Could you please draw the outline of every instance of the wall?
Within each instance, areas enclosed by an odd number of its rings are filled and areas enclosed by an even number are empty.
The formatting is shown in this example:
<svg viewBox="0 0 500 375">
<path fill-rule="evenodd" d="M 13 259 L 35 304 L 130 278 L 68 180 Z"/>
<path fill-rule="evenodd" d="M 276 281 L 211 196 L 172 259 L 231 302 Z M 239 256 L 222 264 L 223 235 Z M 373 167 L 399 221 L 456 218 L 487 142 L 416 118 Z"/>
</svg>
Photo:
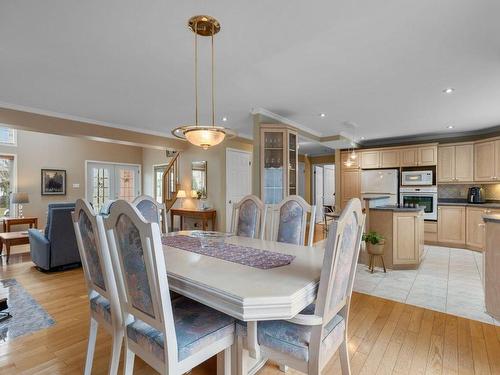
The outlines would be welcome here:
<svg viewBox="0 0 500 375">
<path fill-rule="evenodd" d="M 482 186 L 485 191 L 485 196 L 487 200 L 500 200 L 500 184 L 443 184 L 439 184 L 438 187 L 438 197 L 442 199 L 443 198 L 455 198 L 466 199 L 467 197 L 469 187 L 478 186 Z"/>
<path fill-rule="evenodd" d="M 226 156 L 226 148 L 234 148 L 252 152 L 253 146 L 246 142 L 238 140 L 228 140 L 221 145 L 205 150 L 195 146 L 187 145 L 180 155 L 180 189 L 184 189 L 189 197 L 191 189 L 191 162 L 207 160 L 207 200 L 217 211 L 217 228 L 220 230 L 225 230 L 226 216 L 225 206 L 226 194 L 225 176 Z M 153 191 L 153 166 L 156 164 L 164 164 L 167 162 L 164 151 L 143 148 L 142 152 L 143 164 L 143 179 L 144 177 L 143 190 L 144 194 L 152 195 Z M 194 208 L 198 203 L 197 199 L 186 198 L 182 200 L 185 208 Z M 179 198 L 174 207 L 180 207 L 180 199 Z M 187 227 L 193 224 L 188 221 Z"/>
<path fill-rule="evenodd" d="M 142 148 L 138 147 L 89 140 L 78 138 L 19 130 L 17 136 L 17 147 L 9 146 L 0 146 L 0 153 L 17 154 L 17 191 L 29 193 L 30 203 L 23 205 L 23 212 L 25 216 L 38 216 L 40 229 L 45 227 L 47 206 L 50 202 L 72 201 L 85 196 L 85 160 L 90 160 L 142 164 Z M 41 196 L 41 168 L 63 169 L 67 171 L 67 194 L 63 196 Z M 79 188 L 73 188 L 73 184 L 79 184 Z"/>
<path fill-rule="evenodd" d="M 304 155 L 298 155 L 299 162 L 304 162 L 305 166 L 305 199 L 310 205 L 313 200 L 312 197 L 312 186 L 313 164 L 335 164 L 335 154 L 325 155 L 313 157 Z"/>
</svg>

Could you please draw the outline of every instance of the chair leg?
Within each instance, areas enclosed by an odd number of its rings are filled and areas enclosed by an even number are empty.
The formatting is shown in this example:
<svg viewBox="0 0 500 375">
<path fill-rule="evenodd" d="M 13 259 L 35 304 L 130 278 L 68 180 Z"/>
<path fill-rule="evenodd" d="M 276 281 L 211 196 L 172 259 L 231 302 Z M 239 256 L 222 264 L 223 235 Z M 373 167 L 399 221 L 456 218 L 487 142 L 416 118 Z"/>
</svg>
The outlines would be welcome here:
<svg viewBox="0 0 500 375">
<path fill-rule="evenodd" d="M 284 373 L 287 373 L 288 369 L 288 366 L 283 364 L 280 364 L 279 367 L 280 371 Z"/>
<path fill-rule="evenodd" d="M 95 347 L 98 328 L 98 323 L 95 319 L 91 317 L 90 320 L 90 325 L 88 342 L 87 353 L 84 372 L 85 375 L 90 375 L 92 371 L 93 358 Z"/>
<path fill-rule="evenodd" d="M 384 271 L 385 274 L 386 272 L 386 270 L 385 263 L 382 255 L 381 258 Z"/>
<path fill-rule="evenodd" d="M 128 347 L 127 343 L 125 341 L 125 347 L 124 368 L 124 375 L 131 375 L 133 374 L 134 366 L 135 353 L 132 352 Z"/>
<path fill-rule="evenodd" d="M 228 347 L 223 351 L 217 354 L 217 375 L 231 375 L 231 347 Z"/>
<path fill-rule="evenodd" d="M 347 333 L 345 333 L 344 336 L 344 340 L 340 346 L 339 349 L 339 353 L 340 361 L 341 365 L 342 375 L 350 375 L 351 373 L 349 359 L 349 355 L 347 341 Z"/>
<path fill-rule="evenodd" d="M 109 374 L 112 375 L 116 375 L 118 372 L 119 363 L 123 339 L 124 335 L 123 330 L 118 331 L 120 332 L 115 332 L 113 336 L 113 342 L 112 346 L 111 359 L 109 369 Z"/>
</svg>

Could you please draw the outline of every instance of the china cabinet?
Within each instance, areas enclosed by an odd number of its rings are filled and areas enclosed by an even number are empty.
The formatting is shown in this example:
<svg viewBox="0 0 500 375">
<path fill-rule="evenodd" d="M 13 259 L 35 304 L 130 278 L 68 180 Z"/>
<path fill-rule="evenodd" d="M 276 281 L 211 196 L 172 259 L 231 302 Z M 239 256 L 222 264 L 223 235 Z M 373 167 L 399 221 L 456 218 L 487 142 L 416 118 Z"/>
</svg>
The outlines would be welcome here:
<svg viewBox="0 0 500 375">
<path fill-rule="evenodd" d="M 282 125 L 261 125 L 260 135 L 261 155 L 260 161 L 261 167 L 261 197 L 265 204 L 277 204 L 284 198 L 289 195 L 297 195 L 298 177 L 297 173 L 298 159 L 298 141 L 296 131 Z"/>
</svg>

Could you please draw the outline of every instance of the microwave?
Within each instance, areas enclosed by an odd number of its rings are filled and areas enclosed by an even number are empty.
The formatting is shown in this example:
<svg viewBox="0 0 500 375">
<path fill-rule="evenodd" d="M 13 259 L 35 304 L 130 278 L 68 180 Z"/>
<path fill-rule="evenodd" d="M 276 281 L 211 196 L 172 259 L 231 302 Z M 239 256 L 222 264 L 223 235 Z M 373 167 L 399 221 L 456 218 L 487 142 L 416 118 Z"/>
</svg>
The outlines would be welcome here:
<svg viewBox="0 0 500 375">
<path fill-rule="evenodd" d="M 401 175 L 401 186 L 433 186 L 433 170 L 420 170 L 418 171 L 403 171 Z"/>
</svg>

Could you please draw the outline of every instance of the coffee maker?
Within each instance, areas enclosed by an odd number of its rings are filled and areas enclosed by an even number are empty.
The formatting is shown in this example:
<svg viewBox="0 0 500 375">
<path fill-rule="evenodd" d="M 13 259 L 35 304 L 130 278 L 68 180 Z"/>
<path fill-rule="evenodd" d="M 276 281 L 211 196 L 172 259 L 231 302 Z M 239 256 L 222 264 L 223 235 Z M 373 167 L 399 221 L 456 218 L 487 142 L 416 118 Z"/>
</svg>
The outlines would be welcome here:
<svg viewBox="0 0 500 375">
<path fill-rule="evenodd" d="M 485 193 L 483 188 L 481 187 L 470 187 L 468 191 L 468 195 L 467 202 L 470 203 L 485 203 Z"/>
</svg>

